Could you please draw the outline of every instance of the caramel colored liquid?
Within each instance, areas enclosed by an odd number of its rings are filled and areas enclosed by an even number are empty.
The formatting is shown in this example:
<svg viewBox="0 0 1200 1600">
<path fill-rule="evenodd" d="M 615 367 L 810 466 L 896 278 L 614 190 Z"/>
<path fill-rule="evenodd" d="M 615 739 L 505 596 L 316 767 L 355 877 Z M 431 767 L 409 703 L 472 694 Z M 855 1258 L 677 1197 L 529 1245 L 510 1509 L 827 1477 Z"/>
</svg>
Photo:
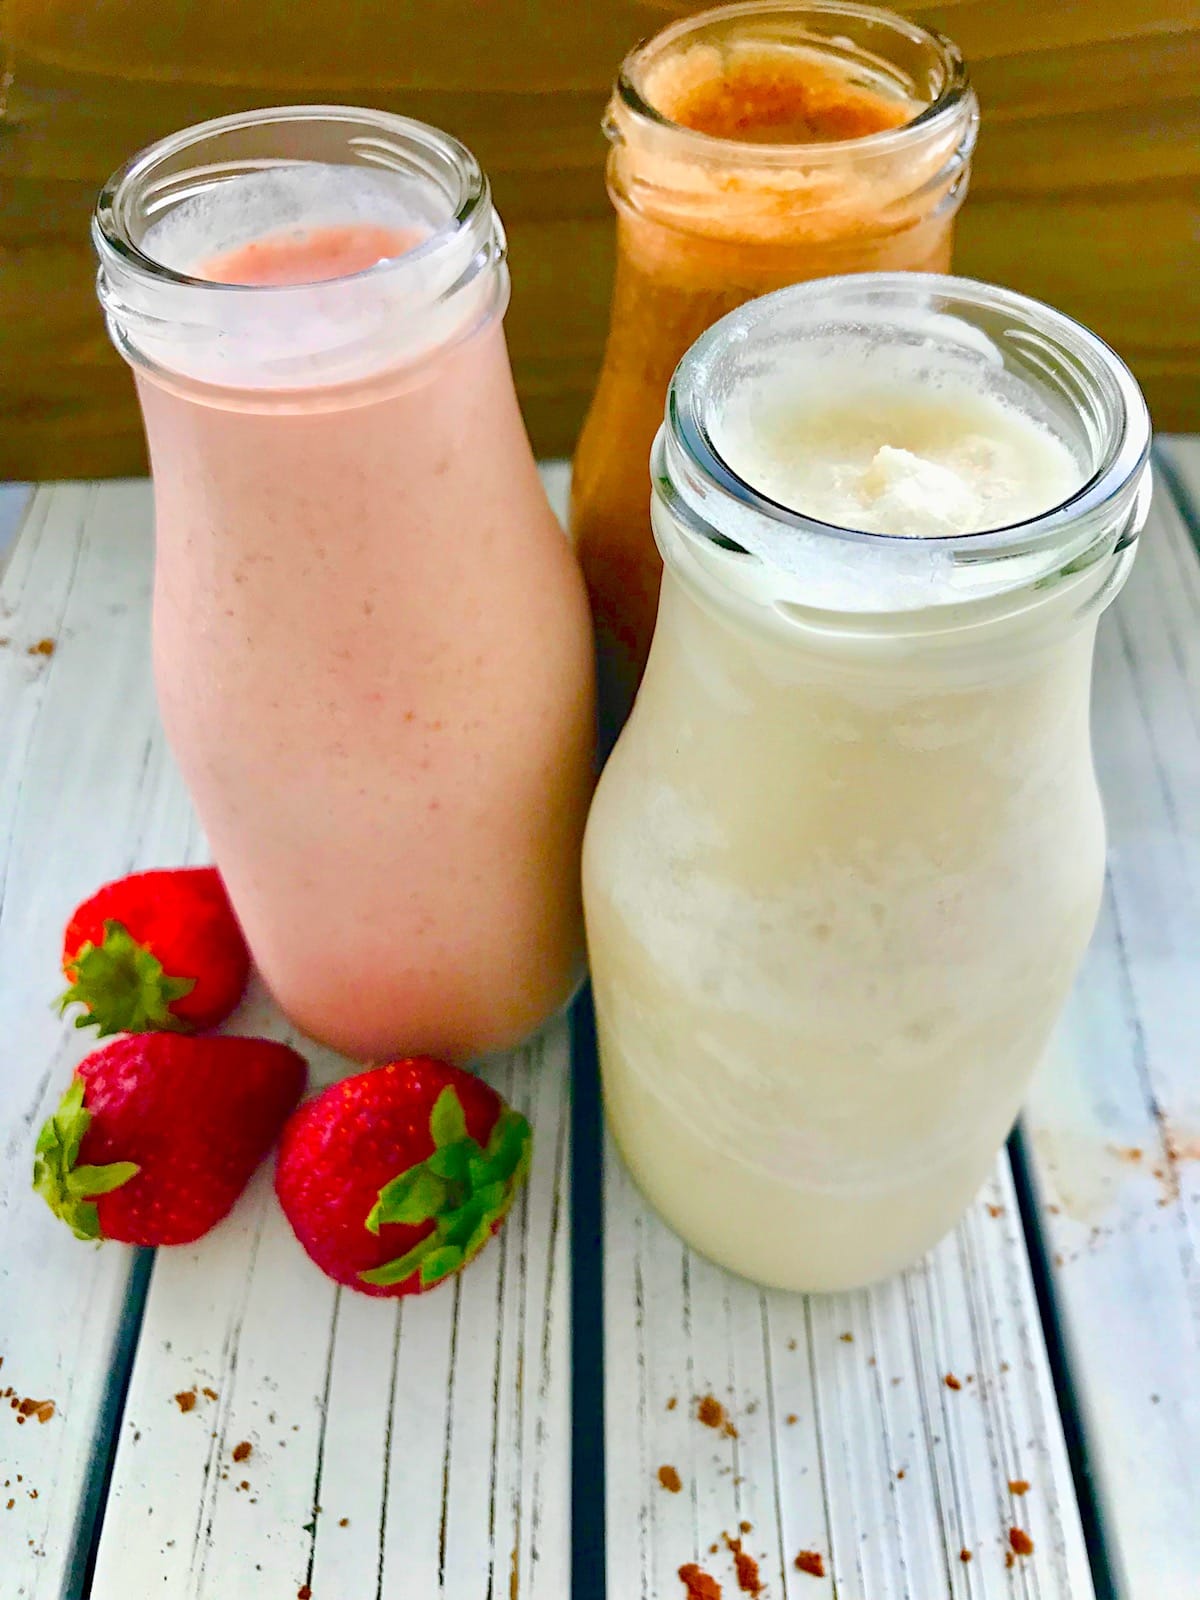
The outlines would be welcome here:
<svg viewBox="0 0 1200 1600">
<path fill-rule="evenodd" d="M 587 580 L 596 625 L 601 679 L 601 723 L 607 744 L 619 733 L 641 678 L 657 614 L 661 564 L 650 526 L 649 458 L 672 372 L 687 349 L 713 322 L 747 300 L 801 280 L 858 271 L 948 270 L 955 205 L 945 203 L 958 171 L 950 161 L 962 131 L 949 130 L 940 143 L 892 152 L 857 144 L 831 160 L 837 144 L 903 126 L 922 109 L 915 101 L 810 52 L 758 44 L 724 51 L 698 45 L 659 63 L 642 88 L 652 104 L 678 125 L 725 141 L 701 159 L 684 143 L 672 154 L 633 125 L 610 159 L 610 186 L 618 211 L 618 259 L 604 367 L 573 460 L 572 529 Z M 764 163 L 764 147 L 801 143 L 795 159 Z"/>
</svg>

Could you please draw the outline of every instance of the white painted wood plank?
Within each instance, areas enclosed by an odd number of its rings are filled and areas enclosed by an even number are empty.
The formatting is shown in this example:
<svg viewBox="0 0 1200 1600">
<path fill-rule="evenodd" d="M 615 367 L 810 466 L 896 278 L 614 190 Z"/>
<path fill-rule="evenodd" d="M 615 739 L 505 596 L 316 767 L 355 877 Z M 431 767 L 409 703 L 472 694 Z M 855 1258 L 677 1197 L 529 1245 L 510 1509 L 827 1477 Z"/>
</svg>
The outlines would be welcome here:
<svg viewBox="0 0 1200 1600">
<path fill-rule="evenodd" d="M 695 1561 L 731 1595 L 739 1593 L 723 1535 L 742 1536 L 771 1597 L 806 1600 L 994 1600 L 1084 1600 L 1093 1593 L 1006 1160 L 958 1230 L 917 1268 L 871 1291 L 818 1298 L 759 1290 L 696 1256 L 647 1210 L 611 1146 L 606 1157 L 606 1368 L 609 1594 L 625 1600 L 671 1600 L 684 1594 L 677 1569 Z M 697 1420 L 697 1400 L 709 1394 L 727 1407 L 738 1435 L 726 1437 Z M 1034 1538 L 1034 1556 L 1007 1566 L 1008 1532 L 1015 1525 Z M 803 1550 L 823 1556 L 825 1579 L 797 1571 L 793 1560 Z M 684 1484 L 678 1495 L 659 1486 L 659 1467 L 674 1466 Z M 1008 1484 L 1028 1480 L 1028 1494 L 1014 1495 Z"/>
<path fill-rule="evenodd" d="M 461 1279 L 432 1294 L 402 1303 L 378 1302 L 336 1289 L 301 1253 L 273 1199 L 266 1170 L 227 1222 L 193 1249 L 158 1252 L 149 1291 L 139 1351 L 126 1406 L 92 1592 L 95 1600 L 162 1593 L 192 1600 L 241 1600 L 311 1588 L 315 1600 L 446 1596 L 448 1600 L 559 1600 L 569 1590 L 569 1499 L 568 1032 L 561 1018 L 525 1049 L 484 1064 L 484 1073 L 536 1128 L 531 1184 L 498 1238 Z M 357 1069 L 291 1033 L 265 996 L 254 994 L 229 1028 L 290 1039 L 309 1058 L 317 1083 Z M 183 1413 L 173 1397 L 195 1389 L 197 1406 Z M 252 1454 L 237 1464 L 232 1452 L 245 1441 Z"/>
<path fill-rule="evenodd" d="M 1200 1086 L 1200 563 L 1161 478 L 1130 582 L 1100 629 L 1093 711 L 1094 741 L 1109 828 L 1109 875 L 1101 923 L 1057 1043 L 1029 1101 L 1027 1123 L 1046 1219 L 1063 1326 L 1119 1592 L 1130 1600 L 1194 1600 L 1200 1579 Z M 1200 503 L 1200 443 L 1171 446 Z"/>
<path fill-rule="evenodd" d="M 301 1253 L 272 1197 L 265 1169 L 229 1219 L 195 1249 L 157 1253 L 90 1593 L 98 1600 L 162 1594 L 231 1600 L 310 1587 L 321 1600 L 444 1595 L 454 1600 L 505 1594 L 558 1600 L 569 1589 L 568 1040 L 561 1018 L 521 1052 L 483 1064 L 487 1077 L 532 1118 L 536 1132 L 532 1181 L 501 1235 L 459 1283 L 400 1307 L 337 1291 Z M 199 858 L 203 845 L 158 731 L 149 672 L 147 626 L 151 561 L 149 485 L 41 490 L 0 589 L 0 933 L 0 1020 L 12 1069 L 0 1075 L 0 1131 L 5 1141 L 0 1220 L 0 1383 L 59 1405 L 50 1424 L 5 1422 L 0 1461 L 0 1570 L 4 1600 L 81 1594 L 80 1508 L 109 1452 L 105 1398 L 109 1359 L 125 1308 L 131 1253 L 79 1247 L 25 1189 L 32 1134 L 88 1043 L 53 1017 L 58 939 L 68 909 L 102 879 L 137 866 Z M 255 990 L 231 1027 L 291 1037 L 268 998 Z M 347 1070 L 346 1063 L 299 1041 L 321 1081 Z M 58 641 L 53 656 L 27 653 L 44 636 Z M 184 1413 L 173 1397 L 196 1388 L 197 1406 Z M 242 1464 L 231 1457 L 242 1440 L 253 1448 Z M 548 475 L 561 500 L 564 473 Z"/>
<path fill-rule="evenodd" d="M 146 614 L 150 568 L 149 500 L 144 484 L 115 484 L 104 487 L 64 486 L 39 489 L 0 583 L 0 1038 L 4 1040 L 0 1091 L 0 1386 L 56 1404 L 53 1420 L 18 1427 L 9 1407 L 0 1408 L 0 1569 L 4 1599 L 46 1600 L 76 1593 L 86 1485 L 104 1450 L 109 1359 L 119 1329 L 133 1256 L 119 1246 L 90 1250 L 72 1239 L 28 1187 L 33 1139 L 89 1041 L 53 1015 L 61 932 L 69 910 L 101 881 L 139 866 L 193 859 L 200 844 L 176 772 L 153 731 Z M 29 653 L 42 640 L 54 641 L 53 655 Z"/>
<path fill-rule="evenodd" d="M 536 1155 L 530 1186 L 498 1238 L 461 1279 L 428 1296 L 399 1303 L 373 1301 L 337 1289 L 303 1256 L 275 1203 L 266 1170 L 229 1220 L 193 1249 L 158 1252 L 116 1460 L 93 1592 L 96 1600 L 163 1593 L 189 1600 L 243 1600 L 263 1594 L 293 1595 L 308 1583 L 316 1600 L 438 1595 L 471 1600 L 512 1592 L 534 1600 L 557 1600 L 569 1590 L 569 1345 L 567 1323 L 567 1029 L 560 1020 L 524 1050 L 488 1063 L 484 1074 L 535 1124 Z M 253 996 L 231 1027 L 288 1036 L 269 1001 Z M 298 1039 L 322 1081 L 347 1070 L 348 1065 Z M 196 1408 L 182 1413 L 173 1396 L 195 1390 Z M 233 1458 L 243 1440 L 253 1448 L 244 1463 Z"/>
<path fill-rule="evenodd" d="M 32 486 L 27 483 L 0 481 L 0 572 L 4 565 L 7 551 L 19 528 L 32 497 Z"/>
</svg>

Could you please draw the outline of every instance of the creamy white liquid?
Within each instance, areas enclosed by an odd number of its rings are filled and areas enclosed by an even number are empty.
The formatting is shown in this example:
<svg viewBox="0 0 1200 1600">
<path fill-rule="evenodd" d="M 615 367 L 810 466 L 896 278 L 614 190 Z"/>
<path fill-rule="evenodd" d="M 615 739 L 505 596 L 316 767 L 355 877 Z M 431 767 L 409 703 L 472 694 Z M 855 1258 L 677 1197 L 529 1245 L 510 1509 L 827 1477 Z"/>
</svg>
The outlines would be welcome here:
<svg viewBox="0 0 1200 1600">
<path fill-rule="evenodd" d="M 937 1242 L 988 1174 L 1062 1005 L 1093 926 L 1102 876 L 1103 826 L 1089 749 L 1088 696 L 1095 619 L 1067 583 L 997 624 L 940 635 L 928 624 L 842 628 L 782 612 L 756 578 L 765 564 L 685 533 L 655 504 L 666 569 L 654 648 L 635 711 L 599 783 L 584 848 L 584 889 L 606 1104 L 615 1135 L 638 1183 L 665 1218 L 699 1250 L 763 1283 L 810 1291 L 855 1286 L 900 1268 Z M 726 460 L 758 489 L 820 518 L 911 538 L 996 525 L 1056 505 L 1079 485 L 1083 468 L 1043 418 L 957 376 L 941 387 L 916 374 L 905 387 L 824 386 L 800 402 L 776 388 L 733 400 L 716 440 Z"/>
<path fill-rule="evenodd" d="M 800 396 L 791 397 L 778 383 L 734 397 L 718 428 L 718 444 L 725 459 L 745 481 L 773 500 L 817 520 L 845 528 L 907 538 L 939 538 L 1001 528 L 1031 519 L 1066 500 L 1082 484 L 1083 468 L 1062 437 L 1045 422 L 979 382 L 978 375 L 955 370 L 912 373 L 911 362 L 890 362 L 852 351 L 815 365 Z"/>
</svg>

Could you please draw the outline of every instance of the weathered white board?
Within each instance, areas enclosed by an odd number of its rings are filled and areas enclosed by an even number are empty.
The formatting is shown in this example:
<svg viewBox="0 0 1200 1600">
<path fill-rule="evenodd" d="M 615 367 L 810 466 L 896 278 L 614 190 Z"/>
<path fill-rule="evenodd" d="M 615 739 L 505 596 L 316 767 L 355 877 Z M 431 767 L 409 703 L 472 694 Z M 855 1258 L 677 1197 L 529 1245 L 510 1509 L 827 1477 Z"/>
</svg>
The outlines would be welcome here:
<svg viewBox="0 0 1200 1600">
<path fill-rule="evenodd" d="M 1090 1600 L 1093 1592 L 1006 1159 L 961 1226 L 920 1266 L 869 1292 L 809 1297 L 759 1290 L 691 1252 L 648 1211 L 611 1147 L 606 1166 L 606 1368 L 609 1595 L 626 1600 L 675 1600 L 685 1594 L 677 1569 L 695 1562 L 731 1597 L 739 1592 L 725 1536 L 740 1537 L 774 1600 L 993 1600 Z M 727 1409 L 736 1437 L 702 1423 L 697 1404 L 709 1396 Z M 1033 1539 L 1033 1555 L 1008 1561 L 1014 1526 Z M 795 1568 L 801 1551 L 821 1556 L 824 1579 Z M 674 1493 L 658 1480 L 660 1467 L 675 1468 L 683 1487 Z"/>
<path fill-rule="evenodd" d="M 40 489 L 0 588 L 0 842 L 0 1139 L 0 1387 L 56 1405 L 46 1424 L 0 1409 L 0 1597 L 54 1600 L 90 1593 L 98 1600 L 164 1595 L 219 1600 L 311 1590 L 323 1600 L 399 1595 L 560 1600 L 569 1585 L 569 1281 L 567 1024 L 557 1021 L 526 1049 L 485 1065 L 487 1076 L 533 1120 L 536 1136 L 532 1181 L 501 1235 L 462 1279 L 402 1307 L 336 1291 L 299 1250 L 274 1202 L 266 1169 L 226 1223 L 194 1249 L 158 1252 L 147 1292 L 129 1250 L 80 1246 L 27 1187 L 33 1139 L 90 1040 L 53 1015 L 61 927 L 70 908 L 101 881 L 138 866 L 202 859 L 203 844 L 158 730 L 147 658 L 151 547 L 148 484 Z M 229 1027 L 289 1037 L 271 1003 L 256 992 Z M 349 1068 L 300 1040 L 319 1082 Z M 141 1330 L 127 1397 L 121 1355 Z M 173 1397 L 196 1388 L 196 1406 L 185 1412 Z"/>
<path fill-rule="evenodd" d="M 1026 1119 L 1068 1355 L 1118 1594 L 1129 1600 L 1194 1600 L 1200 1592 L 1200 791 L 1200 561 L 1161 473 L 1151 517 L 1127 588 L 1100 627 L 1093 710 L 1094 745 L 1109 829 L 1109 873 L 1101 923 L 1059 1038 L 1030 1100 Z M 1200 450 L 1193 441 L 1176 457 L 1200 505 Z"/>
<path fill-rule="evenodd" d="M 79 1245 L 29 1188 L 32 1146 L 38 1126 L 57 1101 L 89 1038 L 58 1019 L 51 1004 L 61 988 L 58 966 L 63 924 L 72 906 L 102 880 L 157 861 L 190 861 L 198 842 L 189 805 L 155 730 L 146 622 L 150 574 L 147 491 L 144 485 L 64 486 L 39 490 L 0 582 L 0 800 L 0 1313 L 0 1389 L 55 1404 L 51 1420 L 18 1425 L 11 1406 L 0 1407 L 0 1594 L 37 1600 L 73 1593 L 82 1567 L 110 1420 L 109 1364 L 121 1332 L 133 1255 L 119 1246 L 98 1251 Z M 54 654 L 37 653 L 44 640 Z"/>
</svg>

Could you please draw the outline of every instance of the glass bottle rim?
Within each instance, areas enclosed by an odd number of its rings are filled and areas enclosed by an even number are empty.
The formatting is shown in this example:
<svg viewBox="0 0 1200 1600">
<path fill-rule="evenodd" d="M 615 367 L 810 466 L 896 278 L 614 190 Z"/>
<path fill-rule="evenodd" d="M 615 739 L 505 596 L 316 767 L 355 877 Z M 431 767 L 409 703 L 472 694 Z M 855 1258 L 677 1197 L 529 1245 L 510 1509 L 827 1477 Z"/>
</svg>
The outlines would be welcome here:
<svg viewBox="0 0 1200 1600">
<path fill-rule="evenodd" d="M 277 284 L 222 282 L 181 272 L 142 250 L 132 223 L 140 211 L 150 220 L 203 188 L 229 177 L 291 164 L 287 157 L 256 157 L 222 163 L 212 162 L 183 176 L 192 180 L 187 188 L 173 184 L 169 164 L 190 148 L 225 135 L 283 124 L 334 122 L 361 124 L 362 134 L 347 141 L 364 166 L 388 167 L 387 150 L 371 135 L 389 135 L 427 158 L 422 166 L 431 180 L 454 185 L 446 191 L 451 210 L 445 220 L 410 248 L 353 273 L 341 274 L 326 282 L 337 283 L 386 277 L 433 255 L 470 230 L 491 225 L 492 207 L 489 181 L 472 152 L 450 134 L 411 117 L 369 108 L 332 103 L 264 107 L 195 123 L 140 150 L 111 175 L 101 190 L 92 217 L 93 241 L 102 265 L 132 274 L 139 280 L 216 293 L 282 295 L 313 287 L 306 283 Z"/>
<path fill-rule="evenodd" d="M 716 360 L 774 314 L 809 302 L 835 310 L 838 299 L 860 304 L 868 297 L 925 310 L 934 301 L 993 310 L 1057 346 L 1093 377 L 1099 404 L 1107 403 L 1105 447 L 1076 491 L 1035 517 L 972 533 L 943 534 L 919 541 L 924 546 L 1003 554 L 1014 547 L 1041 544 L 1062 527 L 1105 511 L 1137 477 L 1150 455 L 1150 417 L 1137 380 L 1113 348 L 1072 316 L 1023 294 L 978 280 L 926 272 L 863 272 L 793 284 L 738 307 L 702 333 L 678 365 L 667 389 L 666 433 L 711 490 L 779 524 L 860 546 L 914 548 L 914 540 L 905 534 L 877 533 L 826 523 L 769 497 L 731 467 L 714 441 L 706 411 Z"/>
<path fill-rule="evenodd" d="M 613 92 L 616 103 L 642 127 L 668 135 L 701 158 L 736 159 L 740 165 L 787 166 L 801 158 L 809 164 L 868 152 L 881 155 L 900 152 L 965 115 L 973 115 L 977 102 L 963 54 L 949 37 L 889 10 L 857 0 L 736 0 L 679 19 L 636 44 L 621 63 Z M 733 139 L 691 128 L 670 118 L 647 101 L 638 85 L 638 75 L 651 52 L 665 51 L 689 34 L 718 22 L 770 18 L 847 18 L 873 26 L 913 43 L 932 47 L 945 78 L 936 96 L 918 115 L 902 125 L 847 139 L 772 143 Z"/>
</svg>

